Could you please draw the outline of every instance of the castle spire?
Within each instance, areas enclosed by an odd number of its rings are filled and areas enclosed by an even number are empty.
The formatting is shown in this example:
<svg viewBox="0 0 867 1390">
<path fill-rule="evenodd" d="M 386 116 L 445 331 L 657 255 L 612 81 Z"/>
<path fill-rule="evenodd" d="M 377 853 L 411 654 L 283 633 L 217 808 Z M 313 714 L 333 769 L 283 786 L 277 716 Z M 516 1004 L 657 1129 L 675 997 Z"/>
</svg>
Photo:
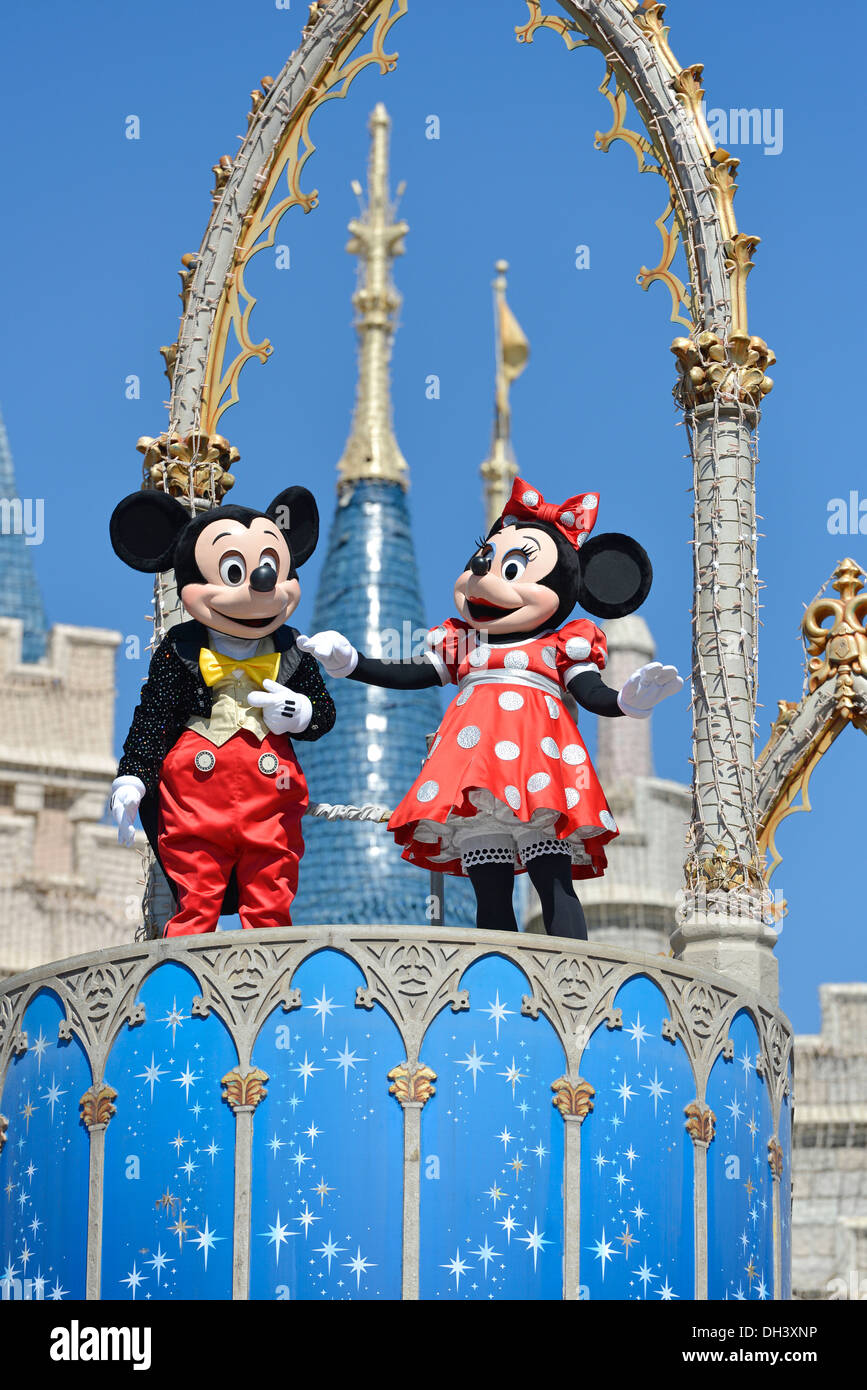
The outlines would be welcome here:
<svg viewBox="0 0 867 1390">
<path fill-rule="evenodd" d="M 359 346 L 359 373 L 354 414 L 350 435 L 338 465 L 339 488 L 364 479 L 399 483 L 406 489 L 410 473 L 393 431 L 390 385 L 390 362 L 397 313 L 402 301 L 394 285 L 391 272 L 394 259 L 404 251 L 403 240 L 408 230 L 408 223 L 396 220 L 396 203 L 391 200 L 388 187 L 390 118 L 383 103 L 378 103 L 370 117 L 371 146 L 368 169 L 367 203 L 362 206 L 360 216 L 349 223 L 351 237 L 346 250 L 359 257 L 358 287 L 353 297 Z M 353 190 L 361 197 L 361 185 L 354 181 Z"/>
<path fill-rule="evenodd" d="M 484 482 L 486 524 L 489 529 L 501 514 L 511 493 L 512 482 L 518 471 L 511 443 L 511 417 L 509 394 L 511 384 L 523 371 L 529 357 L 529 344 L 506 300 L 508 262 L 499 259 L 496 263 L 497 278 L 493 281 L 495 322 L 496 380 L 493 435 L 490 454 L 479 470 Z"/>
</svg>

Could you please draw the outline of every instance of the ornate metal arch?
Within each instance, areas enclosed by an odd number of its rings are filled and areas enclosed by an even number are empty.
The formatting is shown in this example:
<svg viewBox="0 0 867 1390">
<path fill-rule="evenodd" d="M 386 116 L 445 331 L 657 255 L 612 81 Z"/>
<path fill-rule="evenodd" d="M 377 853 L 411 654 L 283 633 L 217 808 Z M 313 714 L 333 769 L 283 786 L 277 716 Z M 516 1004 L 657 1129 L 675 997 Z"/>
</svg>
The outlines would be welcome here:
<svg viewBox="0 0 867 1390">
<path fill-rule="evenodd" d="M 753 743 L 756 699 L 757 605 L 754 431 L 761 402 L 773 385 L 765 370 L 775 358 L 764 340 L 748 333 L 745 288 L 758 238 L 738 232 L 733 208 L 738 160 L 715 145 L 703 115 L 702 65 L 682 66 L 673 55 L 659 0 L 559 0 L 558 15 L 543 14 L 540 0 L 525 0 L 529 15 L 515 33 L 526 46 L 545 28 L 561 36 L 569 49 L 592 47 L 602 54 L 606 67 L 601 89 L 613 107 L 613 126 L 595 140 L 602 151 L 621 139 L 635 151 L 640 171 L 659 173 L 667 185 L 667 204 L 657 223 L 664 247 L 658 266 L 639 270 L 639 285 L 666 284 L 676 318 L 690 329 L 672 345 L 679 367 L 675 396 L 684 413 L 694 466 L 695 513 L 693 659 L 694 798 L 686 876 L 689 912 L 673 943 L 678 951 L 710 966 L 716 958 L 708 933 L 708 917 L 738 920 L 734 936 L 765 959 L 774 937 L 766 928 L 768 898 L 757 837 Z M 239 455 L 217 431 L 223 413 L 237 398 L 240 372 L 250 357 L 266 360 L 271 344 L 251 338 L 253 299 L 243 280 L 250 258 L 273 242 L 279 220 L 290 207 L 315 208 L 317 191 L 302 192 L 300 178 L 312 150 L 311 117 L 324 102 L 344 95 L 356 74 L 372 64 L 386 74 L 397 60 L 388 49 L 391 30 L 410 0 L 321 0 L 313 5 L 299 45 L 276 79 L 264 78 L 253 96 L 246 136 L 234 160 L 225 155 L 214 167 L 213 208 L 199 252 L 183 257 L 183 310 L 177 344 L 162 349 L 172 386 L 169 427 L 159 438 L 143 438 L 144 485 L 168 489 L 193 509 L 217 503 L 234 481 L 229 470 Z M 178 600 L 168 577 L 162 577 L 155 592 L 155 633 L 158 638 L 178 615 Z M 626 97 L 631 99 L 645 133 L 626 129 Z M 672 267 L 680 243 L 687 259 L 686 284 Z"/>
</svg>

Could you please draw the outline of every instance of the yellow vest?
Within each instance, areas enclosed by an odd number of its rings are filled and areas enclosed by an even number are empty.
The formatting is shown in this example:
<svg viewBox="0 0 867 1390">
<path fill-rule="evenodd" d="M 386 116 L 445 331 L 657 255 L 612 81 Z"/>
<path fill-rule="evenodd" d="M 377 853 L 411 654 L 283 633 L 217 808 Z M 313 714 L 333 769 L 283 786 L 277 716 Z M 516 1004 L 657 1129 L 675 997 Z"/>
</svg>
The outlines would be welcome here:
<svg viewBox="0 0 867 1390">
<path fill-rule="evenodd" d="M 247 674 L 239 664 L 227 677 L 220 679 L 212 688 L 212 705 L 210 718 L 195 716 L 189 720 L 186 727 L 197 733 L 215 747 L 220 747 L 241 729 L 250 730 L 260 743 L 269 732 L 264 722 L 261 709 L 246 704 L 247 697 L 253 691 L 262 689 L 261 684 Z M 273 653 L 275 649 L 271 636 L 259 640 L 254 656 Z"/>
</svg>

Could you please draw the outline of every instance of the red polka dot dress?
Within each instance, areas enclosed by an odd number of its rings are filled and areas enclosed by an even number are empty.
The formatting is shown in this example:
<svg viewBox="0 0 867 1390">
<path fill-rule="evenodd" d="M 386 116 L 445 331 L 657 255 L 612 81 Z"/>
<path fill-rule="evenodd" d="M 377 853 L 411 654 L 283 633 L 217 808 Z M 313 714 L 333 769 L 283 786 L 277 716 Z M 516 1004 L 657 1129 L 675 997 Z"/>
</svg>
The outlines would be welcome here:
<svg viewBox="0 0 867 1390">
<path fill-rule="evenodd" d="M 605 845 L 619 833 L 575 722 L 575 703 L 565 686 L 580 671 L 605 668 L 607 653 L 604 634 L 591 620 L 573 620 L 558 631 L 510 643 L 485 643 L 467 623 L 451 618 L 429 634 L 427 658 L 434 664 L 443 683 L 456 682 L 460 691 L 446 713 L 419 776 L 392 815 L 389 826 L 406 859 L 430 869 L 461 875 L 475 863 L 510 863 L 518 873 L 537 855 L 554 851 L 571 854 L 573 879 L 601 876 L 606 867 Z"/>
</svg>

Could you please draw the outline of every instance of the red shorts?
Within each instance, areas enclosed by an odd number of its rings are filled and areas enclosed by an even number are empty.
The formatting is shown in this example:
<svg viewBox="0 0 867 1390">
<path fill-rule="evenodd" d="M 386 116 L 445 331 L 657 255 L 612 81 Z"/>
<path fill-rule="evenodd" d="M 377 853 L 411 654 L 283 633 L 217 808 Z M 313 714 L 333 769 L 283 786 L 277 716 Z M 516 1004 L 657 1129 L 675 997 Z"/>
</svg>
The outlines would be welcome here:
<svg viewBox="0 0 867 1390">
<path fill-rule="evenodd" d="M 304 851 L 300 820 L 309 801 L 306 783 L 287 736 L 269 734 L 261 742 L 248 730 L 241 730 L 218 748 L 191 730 L 186 731 L 169 752 L 161 770 L 158 847 L 163 866 L 178 888 L 179 910 L 166 926 L 165 936 L 215 931 L 232 869 L 236 871 L 240 916 L 244 929 L 291 925 L 290 906 L 297 890 L 299 861 Z"/>
</svg>

